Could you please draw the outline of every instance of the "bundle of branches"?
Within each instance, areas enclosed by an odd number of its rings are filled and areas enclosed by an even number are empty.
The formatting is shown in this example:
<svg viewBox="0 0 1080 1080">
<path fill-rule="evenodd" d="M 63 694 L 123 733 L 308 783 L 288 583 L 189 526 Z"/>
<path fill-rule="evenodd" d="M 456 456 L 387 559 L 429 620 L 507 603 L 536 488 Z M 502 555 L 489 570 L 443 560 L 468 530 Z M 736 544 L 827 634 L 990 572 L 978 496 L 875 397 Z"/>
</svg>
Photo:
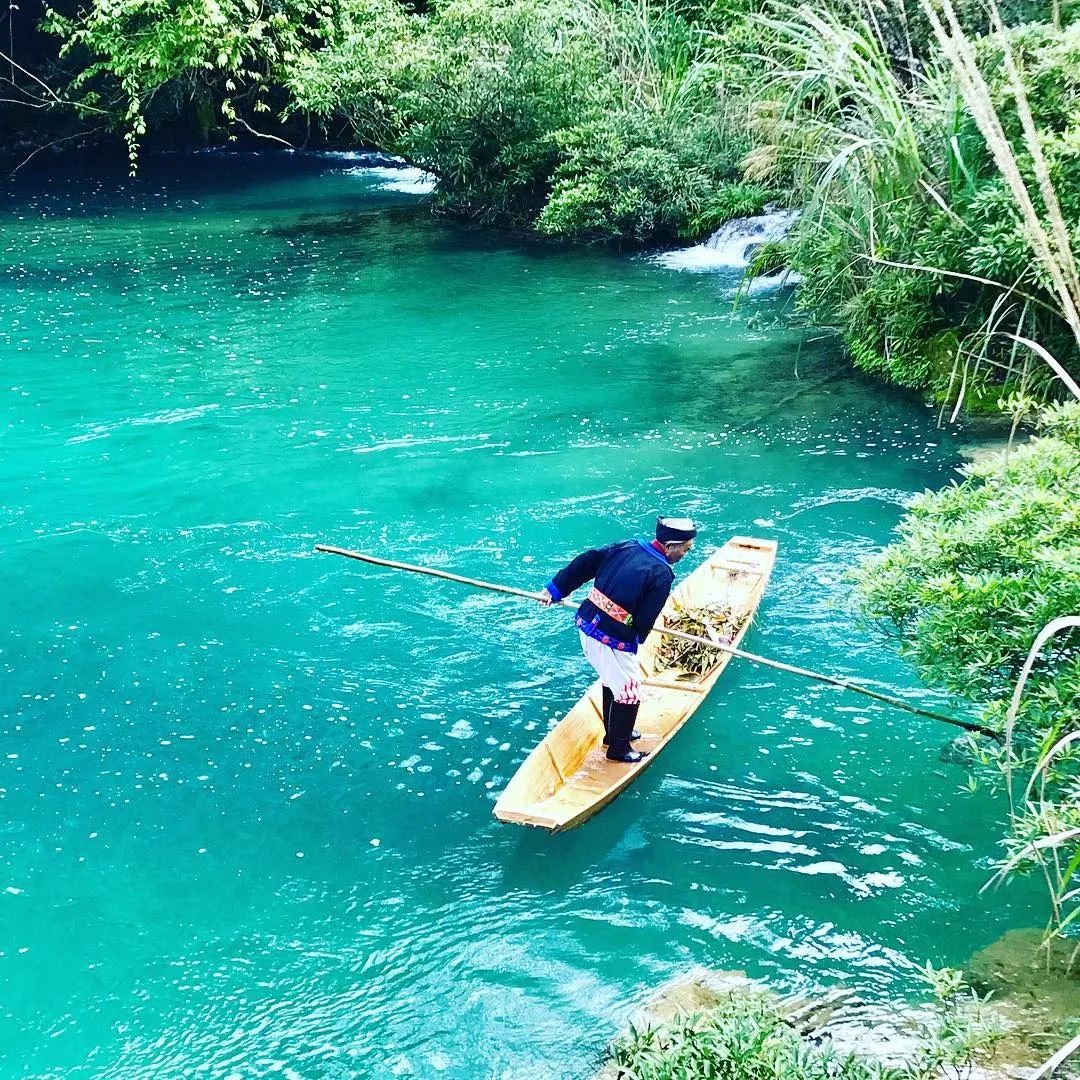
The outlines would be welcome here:
<svg viewBox="0 0 1080 1080">
<path fill-rule="evenodd" d="M 730 643 L 740 629 L 743 613 L 726 604 L 714 604 L 699 608 L 676 607 L 677 617 L 665 621 L 665 627 L 710 640 L 716 639 L 725 644 Z M 657 670 L 675 669 L 700 675 L 709 671 L 719 660 L 718 651 L 705 645 L 664 635 L 657 649 Z"/>
</svg>

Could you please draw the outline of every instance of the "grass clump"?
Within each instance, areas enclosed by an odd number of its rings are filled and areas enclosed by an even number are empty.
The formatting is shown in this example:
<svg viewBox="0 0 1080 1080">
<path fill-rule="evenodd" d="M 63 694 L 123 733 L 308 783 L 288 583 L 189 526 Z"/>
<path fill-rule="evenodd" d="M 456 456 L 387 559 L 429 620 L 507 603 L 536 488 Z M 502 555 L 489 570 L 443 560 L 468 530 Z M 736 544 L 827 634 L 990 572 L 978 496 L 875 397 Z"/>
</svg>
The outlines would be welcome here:
<svg viewBox="0 0 1080 1080">
<path fill-rule="evenodd" d="M 771 276 L 789 268 L 791 261 L 791 249 L 787 241 L 782 240 L 766 241 L 759 246 L 753 254 L 748 269 L 749 277 L 766 276 Z"/>
<path fill-rule="evenodd" d="M 742 990 L 725 995 L 712 1007 L 695 1013 L 679 1013 L 667 1023 L 639 1028 L 633 1027 L 611 1047 L 611 1066 L 602 1074 L 620 1080 L 915 1080 L 968 1075 L 974 1066 L 991 1058 L 1005 1028 L 988 1006 L 988 1000 L 967 987 L 959 970 L 927 966 L 922 973 L 933 994 L 933 1005 L 913 1025 L 916 1048 L 907 1061 L 891 1065 L 835 1050 L 825 1030 L 808 1031 L 803 1022 L 786 1014 L 778 999 L 759 992 Z"/>
<path fill-rule="evenodd" d="M 680 1015 L 666 1025 L 632 1030 L 611 1048 L 617 1077 L 635 1080 L 680 1080 L 691 1077 L 695 1080 L 885 1080 L 889 1072 L 851 1056 L 839 1056 L 829 1049 L 809 1045 L 788 1023 L 764 995 L 734 994 L 707 1013 Z"/>
</svg>

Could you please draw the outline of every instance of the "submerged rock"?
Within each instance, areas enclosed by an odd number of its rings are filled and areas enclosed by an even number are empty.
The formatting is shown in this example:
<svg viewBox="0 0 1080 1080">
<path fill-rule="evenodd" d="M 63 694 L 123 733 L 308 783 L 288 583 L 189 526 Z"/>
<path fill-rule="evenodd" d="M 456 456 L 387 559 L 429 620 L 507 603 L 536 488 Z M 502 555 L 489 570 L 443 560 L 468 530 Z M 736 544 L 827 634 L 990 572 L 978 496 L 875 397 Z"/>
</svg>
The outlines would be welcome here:
<svg viewBox="0 0 1080 1080">
<path fill-rule="evenodd" d="M 669 1021 L 680 1013 L 691 1013 L 703 1011 L 717 1005 L 725 995 L 737 990 L 748 991 L 755 986 L 742 971 L 730 970 L 713 971 L 703 968 L 696 968 L 660 988 L 656 995 L 637 1011 L 632 1020 L 636 1027 L 653 1026 Z"/>
<path fill-rule="evenodd" d="M 989 459 L 995 458 L 1011 450 L 1015 451 L 1029 442 L 1031 437 L 1025 433 L 1019 433 L 1011 439 L 1005 434 L 994 436 L 988 436 L 979 440 L 969 442 L 958 447 L 959 456 L 967 462 L 974 464 L 979 464 Z"/>
<path fill-rule="evenodd" d="M 1002 1058 L 1022 1064 L 1037 1065 L 1047 1059 L 1074 1035 L 1080 1026 L 1080 943 L 1056 939 L 1047 946 L 1042 945 L 1043 934 L 1040 929 L 1010 930 L 990 945 L 972 956 L 965 970 L 966 981 L 980 994 L 992 993 L 996 1008 L 1012 1026 L 998 1052 Z M 1055 1076 L 1080 1076 L 1080 1062 L 1068 1063 L 1056 1072 Z"/>
<path fill-rule="evenodd" d="M 938 759 L 941 763 L 968 767 L 972 766 L 971 739 L 970 735 L 959 735 L 944 746 L 939 754 Z"/>
</svg>

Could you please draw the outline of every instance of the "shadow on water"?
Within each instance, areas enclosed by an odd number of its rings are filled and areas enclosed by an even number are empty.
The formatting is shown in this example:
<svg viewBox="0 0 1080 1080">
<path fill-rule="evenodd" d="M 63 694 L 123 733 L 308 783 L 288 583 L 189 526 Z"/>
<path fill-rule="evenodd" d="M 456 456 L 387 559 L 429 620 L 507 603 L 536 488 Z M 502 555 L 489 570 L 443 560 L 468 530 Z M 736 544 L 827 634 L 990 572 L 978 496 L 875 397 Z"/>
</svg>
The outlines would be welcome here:
<svg viewBox="0 0 1080 1080">
<path fill-rule="evenodd" d="M 35 156 L 16 172 L 0 172 L 0 180 L 21 194 L 37 194 L 50 184 L 91 184 L 103 193 L 146 192 L 161 184 L 201 187 L 221 193 L 234 193 L 248 189 L 266 191 L 268 174 L 281 179 L 321 177 L 334 168 L 405 167 L 400 161 L 374 151 L 341 152 L 209 149 L 200 152 L 142 151 L 137 172 L 132 177 L 126 154 L 115 148 L 102 147 Z M 19 164 L 19 158 L 10 163 L 12 169 Z"/>
<path fill-rule="evenodd" d="M 306 238 L 332 239 L 337 243 L 356 239 L 388 241 L 408 230 L 429 236 L 431 213 L 418 203 L 404 206 L 376 207 L 350 212 L 304 213 L 291 220 L 266 227 L 253 227 L 251 231 L 274 238 L 288 241 Z"/>
</svg>

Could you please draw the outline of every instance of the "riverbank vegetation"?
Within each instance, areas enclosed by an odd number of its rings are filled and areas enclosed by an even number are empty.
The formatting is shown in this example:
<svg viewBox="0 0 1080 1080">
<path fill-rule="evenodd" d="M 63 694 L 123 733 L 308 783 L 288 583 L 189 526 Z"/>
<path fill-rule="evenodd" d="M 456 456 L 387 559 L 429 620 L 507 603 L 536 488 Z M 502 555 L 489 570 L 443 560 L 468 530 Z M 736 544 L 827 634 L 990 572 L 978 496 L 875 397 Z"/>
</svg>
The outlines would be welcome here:
<svg viewBox="0 0 1080 1080">
<path fill-rule="evenodd" d="M 452 0 L 407 4 L 394 0 L 227 0 L 161 5 L 152 0 L 98 0 L 84 7 L 59 4 L 42 25 L 57 56 L 37 56 L 39 72 L 10 68 L 11 99 L 80 111 L 89 124 L 123 133 L 132 155 L 175 125 L 213 140 L 255 134 L 294 142 L 312 137 L 394 153 L 434 174 L 438 208 L 489 224 L 577 242 L 664 244 L 700 239 L 725 221 L 781 202 L 804 211 L 785 247 L 768 253 L 773 266 L 786 261 L 805 278 L 797 302 L 816 322 L 838 328 L 858 366 L 895 382 L 991 412 L 1004 391 L 1053 398 L 1080 372 L 1080 290 L 1071 245 L 1080 221 L 1080 27 L 1072 24 L 1073 6 L 1052 0 L 1012 0 L 1000 9 L 932 0 L 885 5 L 853 0 L 803 7 L 778 0 L 553 0 Z"/>
<path fill-rule="evenodd" d="M 1038 417 L 1040 435 L 1027 444 L 966 467 L 962 481 L 916 500 L 901 525 L 899 540 L 861 569 L 860 586 L 865 609 L 894 626 L 902 648 L 927 679 L 979 704 L 982 723 L 1009 735 L 1000 748 L 983 741 L 970 743 L 971 759 L 985 769 L 999 771 L 1009 789 L 1012 827 L 1001 864 L 1002 873 L 1034 871 L 1046 882 L 1051 899 L 1050 935 L 1062 935 L 1080 915 L 1080 895 L 1073 879 L 1080 862 L 1080 757 L 1077 752 L 1080 728 L 1080 477 L 1080 401 L 1043 408 Z"/>
<path fill-rule="evenodd" d="M 966 1076 L 992 1059 L 1006 1029 L 986 999 L 967 987 L 959 970 L 926 968 L 924 976 L 934 996 L 931 1005 L 909 1021 L 908 1041 L 913 1048 L 903 1058 L 894 1051 L 889 1062 L 856 1053 L 837 1051 L 828 1033 L 828 1009 L 803 1001 L 794 1008 L 766 993 L 746 987 L 716 995 L 713 1003 L 695 1010 L 678 1010 L 669 1020 L 634 1025 L 611 1046 L 610 1065 L 601 1072 L 598 1080 L 679 1080 L 683 1078 L 714 1078 L 726 1080 L 928 1080 L 945 1076 Z"/>
</svg>

